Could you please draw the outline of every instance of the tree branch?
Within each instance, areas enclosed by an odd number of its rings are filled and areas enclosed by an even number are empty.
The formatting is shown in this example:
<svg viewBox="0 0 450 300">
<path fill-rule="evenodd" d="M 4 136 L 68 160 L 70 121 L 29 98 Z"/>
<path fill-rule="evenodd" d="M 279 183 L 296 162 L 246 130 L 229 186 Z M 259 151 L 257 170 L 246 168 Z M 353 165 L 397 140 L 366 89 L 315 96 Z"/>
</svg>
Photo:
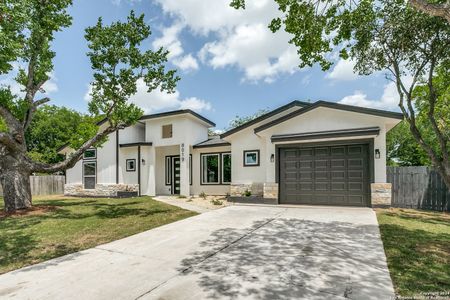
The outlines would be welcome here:
<svg viewBox="0 0 450 300">
<path fill-rule="evenodd" d="M 94 137 L 87 141 L 77 150 L 73 153 L 65 160 L 59 163 L 54 164 L 50 164 L 32 161 L 30 158 L 27 158 L 28 164 L 32 172 L 55 173 L 53 172 L 62 171 L 71 168 L 76 164 L 86 150 L 106 136 L 111 133 L 112 133 L 119 129 L 116 127 L 108 127 L 102 131 L 97 133 Z"/>
<path fill-rule="evenodd" d="M 32 117 L 34 113 L 40 105 L 42 105 L 50 101 L 50 98 L 46 97 L 39 100 L 33 102 L 32 105 L 27 111 L 24 122 L 23 127 L 23 129 L 25 132 L 31 123 L 32 119 Z"/>
<path fill-rule="evenodd" d="M 446 19 L 449 24 L 450 22 L 450 3 L 448 0 L 446 3 L 442 4 L 435 3 L 431 3 L 425 0 L 409 0 L 409 4 L 415 8 L 429 15 Z"/>
</svg>

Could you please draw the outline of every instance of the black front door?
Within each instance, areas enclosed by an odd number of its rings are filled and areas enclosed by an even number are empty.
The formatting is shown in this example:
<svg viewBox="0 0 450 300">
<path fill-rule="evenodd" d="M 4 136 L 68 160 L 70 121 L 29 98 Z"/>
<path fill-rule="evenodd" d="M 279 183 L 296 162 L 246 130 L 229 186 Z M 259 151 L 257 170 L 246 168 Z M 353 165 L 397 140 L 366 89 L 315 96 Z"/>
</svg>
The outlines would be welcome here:
<svg viewBox="0 0 450 300">
<path fill-rule="evenodd" d="M 172 157 L 172 172 L 171 172 L 173 177 L 172 180 L 172 194 L 180 194 L 180 157 Z"/>
</svg>

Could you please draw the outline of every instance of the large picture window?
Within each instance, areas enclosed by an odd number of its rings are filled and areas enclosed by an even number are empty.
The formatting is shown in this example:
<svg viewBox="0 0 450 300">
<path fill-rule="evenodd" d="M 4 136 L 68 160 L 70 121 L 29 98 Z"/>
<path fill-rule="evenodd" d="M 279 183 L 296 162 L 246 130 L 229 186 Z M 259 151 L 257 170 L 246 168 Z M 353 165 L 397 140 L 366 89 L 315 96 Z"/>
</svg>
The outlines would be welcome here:
<svg viewBox="0 0 450 300">
<path fill-rule="evenodd" d="M 95 189 L 96 179 L 96 162 L 84 162 L 83 165 L 83 181 L 84 189 Z"/>
<path fill-rule="evenodd" d="M 231 153 L 222 153 L 222 159 L 221 163 L 222 169 L 222 183 L 227 184 L 231 183 Z"/>
<path fill-rule="evenodd" d="M 205 184 L 218 184 L 220 183 L 219 178 L 219 161 L 220 155 L 218 154 L 203 154 L 202 157 L 201 161 L 202 179 L 202 183 Z"/>
</svg>

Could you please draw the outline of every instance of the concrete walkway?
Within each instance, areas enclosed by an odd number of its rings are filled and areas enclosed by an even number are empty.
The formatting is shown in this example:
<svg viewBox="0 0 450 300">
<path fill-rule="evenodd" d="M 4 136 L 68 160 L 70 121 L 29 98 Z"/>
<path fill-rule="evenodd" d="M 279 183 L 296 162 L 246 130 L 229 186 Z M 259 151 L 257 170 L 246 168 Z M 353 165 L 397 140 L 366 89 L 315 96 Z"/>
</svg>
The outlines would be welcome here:
<svg viewBox="0 0 450 300">
<path fill-rule="evenodd" d="M 374 212 L 369 208 L 303 207 L 289 208 L 272 206 L 232 206 L 206 213 L 91 249 L 11 272 L 0 276 L 0 298 L 5 299 L 214 299 L 389 299 L 394 295 Z"/>
</svg>

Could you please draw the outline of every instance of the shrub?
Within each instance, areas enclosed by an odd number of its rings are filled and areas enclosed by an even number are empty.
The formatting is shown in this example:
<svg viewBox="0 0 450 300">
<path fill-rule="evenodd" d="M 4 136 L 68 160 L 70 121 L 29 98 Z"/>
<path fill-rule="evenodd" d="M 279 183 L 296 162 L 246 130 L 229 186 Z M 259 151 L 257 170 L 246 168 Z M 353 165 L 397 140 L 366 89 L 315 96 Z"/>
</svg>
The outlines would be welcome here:
<svg viewBox="0 0 450 300">
<path fill-rule="evenodd" d="M 248 197 L 250 197 L 252 195 L 251 191 L 247 189 L 243 194 L 243 196 Z"/>
<path fill-rule="evenodd" d="M 199 197 L 200 197 L 206 200 L 206 196 L 207 197 L 206 193 L 202 191 L 199 195 Z"/>
<path fill-rule="evenodd" d="M 224 203 L 219 199 L 212 199 L 211 202 L 213 205 L 221 205 Z"/>
</svg>

